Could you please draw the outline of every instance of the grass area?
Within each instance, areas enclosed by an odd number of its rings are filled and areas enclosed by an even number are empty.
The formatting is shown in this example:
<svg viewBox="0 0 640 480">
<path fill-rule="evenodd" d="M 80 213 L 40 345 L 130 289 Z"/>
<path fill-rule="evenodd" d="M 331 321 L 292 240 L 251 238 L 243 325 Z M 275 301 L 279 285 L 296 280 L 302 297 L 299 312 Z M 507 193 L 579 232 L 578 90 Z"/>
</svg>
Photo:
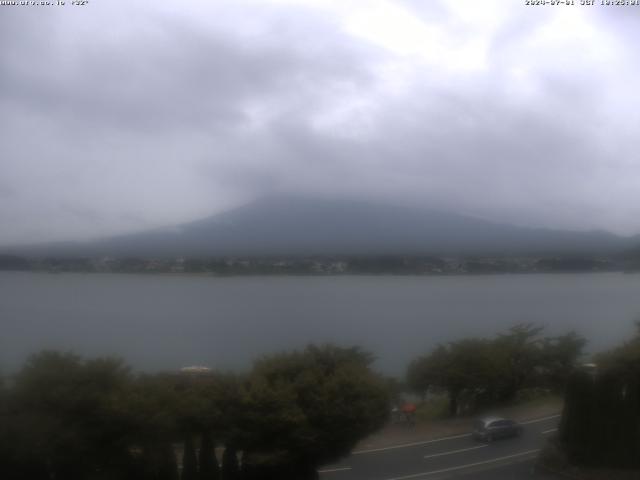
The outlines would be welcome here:
<svg viewBox="0 0 640 480">
<path fill-rule="evenodd" d="M 495 405 L 491 407 L 480 408 L 475 412 L 469 414 L 470 416 L 479 415 L 487 411 L 492 411 L 498 409 L 505 409 L 509 411 L 521 412 L 531 412 L 535 415 L 535 411 L 546 407 L 555 408 L 559 411 L 562 407 L 563 399 L 561 395 L 555 394 L 543 390 L 534 389 L 530 390 L 523 390 L 512 403 L 504 405 Z M 417 423 L 422 424 L 431 422 L 435 420 L 440 420 L 448 417 L 448 398 L 443 394 L 442 396 L 436 396 L 424 402 L 418 403 L 415 417 Z M 527 417 L 526 413 L 522 414 Z"/>
<path fill-rule="evenodd" d="M 448 417 L 448 401 L 446 397 L 444 396 L 434 398 L 428 401 L 423 402 L 417 405 L 416 416 L 416 421 L 419 423 L 424 423 Z"/>
<path fill-rule="evenodd" d="M 555 406 L 559 410 L 561 410 L 564 400 L 563 396 L 557 393 L 547 392 L 543 392 L 527 393 L 525 390 L 524 394 L 519 395 L 511 406 L 520 409 L 534 409 L 548 406 L 550 407 Z"/>
</svg>

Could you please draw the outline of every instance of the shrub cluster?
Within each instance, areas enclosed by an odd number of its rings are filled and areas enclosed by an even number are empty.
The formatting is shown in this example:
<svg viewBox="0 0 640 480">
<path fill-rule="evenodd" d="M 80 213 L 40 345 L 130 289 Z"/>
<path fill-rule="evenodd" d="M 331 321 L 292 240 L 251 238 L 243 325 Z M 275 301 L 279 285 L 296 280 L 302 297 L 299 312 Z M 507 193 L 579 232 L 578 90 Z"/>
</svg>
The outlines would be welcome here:
<svg viewBox="0 0 640 480">
<path fill-rule="evenodd" d="M 370 369 L 371 356 L 357 349 L 328 346 L 309 346 L 303 351 L 278 354 L 258 360 L 249 374 L 238 376 L 209 372 L 134 375 L 122 361 L 111 359 L 84 359 L 72 354 L 45 351 L 31 357 L 16 375 L 0 384 L 0 465 L 3 480 L 33 480 L 57 478 L 68 480 L 178 480 L 300 479 L 315 478 L 318 465 L 347 455 L 358 440 L 379 428 L 385 421 L 388 413 L 389 397 L 386 383 Z"/>
</svg>

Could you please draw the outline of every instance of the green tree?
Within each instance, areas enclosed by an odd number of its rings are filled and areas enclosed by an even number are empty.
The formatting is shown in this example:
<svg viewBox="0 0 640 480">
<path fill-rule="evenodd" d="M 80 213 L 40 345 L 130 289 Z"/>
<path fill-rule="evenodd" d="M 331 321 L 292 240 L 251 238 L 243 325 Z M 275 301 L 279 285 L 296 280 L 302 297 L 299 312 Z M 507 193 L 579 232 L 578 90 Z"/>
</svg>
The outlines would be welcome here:
<svg viewBox="0 0 640 480">
<path fill-rule="evenodd" d="M 167 443 L 162 443 L 154 453 L 158 456 L 153 463 L 153 473 L 151 477 L 155 480 L 179 480 L 177 465 L 176 461 L 175 452 L 171 444 Z"/>
<path fill-rule="evenodd" d="M 155 375 L 139 375 L 132 384 L 126 402 L 126 410 L 130 425 L 130 445 L 141 451 L 140 459 L 144 479 L 155 480 L 172 478 L 178 476 L 175 454 L 173 444 L 178 441 L 185 441 L 185 430 L 182 416 L 185 401 L 176 387 L 176 376 L 166 374 L 157 374 Z"/>
<path fill-rule="evenodd" d="M 547 337 L 543 339 L 540 344 L 540 358 L 541 356 L 539 375 L 541 379 L 540 383 L 551 388 L 556 391 L 563 392 L 570 374 L 575 370 L 578 360 L 582 357 L 584 348 L 586 341 L 583 337 L 572 331 L 566 334 L 555 337 Z"/>
<path fill-rule="evenodd" d="M 635 322 L 636 330 L 635 334 L 631 339 L 619 346 L 610 350 L 601 353 L 595 356 L 595 361 L 599 368 L 605 370 L 614 371 L 620 375 L 625 376 L 634 376 L 640 369 L 640 320 Z"/>
<path fill-rule="evenodd" d="M 264 475 L 274 475 L 280 478 L 315 478 L 317 466 L 337 459 L 349 453 L 357 441 L 381 427 L 389 414 L 389 396 L 384 380 L 370 370 L 371 356 L 357 348 L 344 348 L 328 345 L 321 347 L 311 345 L 303 351 L 269 356 L 256 362 L 251 376 L 244 389 L 242 428 L 245 434 L 240 440 L 244 451 L 243 462 L 249 468 L 262 469 Z"/>
<path fill-rule="evenodd" d="M 636 336 L 618 347 L 595 356 L 596 370 L 575 369 L 568 379 L 565 397 L 565 406 L 560 426 L 560 442 L 572 463 L 602 467 L 627 468 L 640 468 L 640 323 Z"/>
<path fill-rule="evenodd" d="M 129 427 L 126 417 L 120 407 L 130 379 L 128 368 L 119 361 L 111 359 L 100 359 L 85 361 L 75 355 L 52 352 L 43 352 L 29 358 L 22 370 L 17 374 L 7 409 L 13 424 L 12 441 L 15 447 L 18 464 L 31 464 L 30 469 L 40 472 L 48 477 L 75 479 L 90 479 L 99 471 L 102 478 L 127 478 L 132 468 L 132 460 L 128 447 L 128 436 Z M 17 478 L 21 476 L 19 468 Z"/>
<path fill-rule="evenodd" d="M 196 480 L 198 475 L 197 468 L 197 463 L 198 465 L 196 453 L 192 435 L 187 435 L 184 444 L 184 450 L 182 466 L 182 473 L 181 480 Z"/>
<path fill-rule="evenodd" d="M 477 402 L 480 397 L 492 396 L 495 389 L 498 373 L 490 342 L 483 339 L 465 339 L 444 345 L 440 345 L 429 355 L 421 357 L 410 364 L 407 375 L 407 381 L 415 391 L 425 391 L 429 387 L 434 387 L 446 391 L 449 399 L 449 413 L 451 417 L 457 415 L 460 409 L 460 402 L 463 394 L 473 403 Z"/>
<path fill-rule="evenodd" d="M 222 458 L 222 463 L 221 476 L 222 480 L 238 480 L 239 478 L 240 471 L 238 459 L 238 454 L 236 448 L 231 444 L 227 444 L 225 447 Z"/>
<path fill-rule="evenodd" d="M 421 396 L 423 400 L 430 388 L 436 386 L 437 381 L 436 378 L 439 378 L 439 372 L 436 372 L 427 356 L 421 356 L 411 361 L 407 369 L 406 376 L 406 384 L 410 391 Z"/>
<path fill-rule="evenodd" d="M 519 324 L 493 339 L 469 338 L 437 346 L 430 354 L 417 358 L 409 364 L 406 375 L 407 384 L 415 393 L 424 394 L 428 389 L 444 390 L 449 398 L 449 413 L 453 416 L 463 410 L 468 411 L 478 406 L 512 401 L 520 390 L 526 387 L 550 387 L 558 390 L 562 389 L 581 355 L 586 340 L 573 332 L 556 337 L 540 338 L 542 328 L 531 324 Z"/>
<path fill-rule="evenodd" d="M 518 391 L 525 387 L 535 377 L 537 369 L 543 363 L 540 334 L 544 328 L 530 323 L 523 323 L 510 328 L 506 334 L 501 334 L 494 342 L 495 352 L 498 358 L 497 364 L 501 367 L 499 393 L 501 401 L 510 401 L 514 399 Z"/>
<path fill-rule="evenodd" d="M 201 437 L 201 443 L 199 455 L 199 480 L 218 480 L 220 477 L 220 471 L 214 448 L 215 446 L 210 432 L 204 432 Z"/>
<path fill-rule="evenodd" d="M 12 448 L 11 446 L 13 442 L 11 438 L 10 427 L 10 415 L 8 407 L 8 399 L 9 395 L 8 390 L 5 385 L 5 381 L 4 377 L 0 375 L 0 466 L 10 466 L 13 462 Z"/>
</svg>

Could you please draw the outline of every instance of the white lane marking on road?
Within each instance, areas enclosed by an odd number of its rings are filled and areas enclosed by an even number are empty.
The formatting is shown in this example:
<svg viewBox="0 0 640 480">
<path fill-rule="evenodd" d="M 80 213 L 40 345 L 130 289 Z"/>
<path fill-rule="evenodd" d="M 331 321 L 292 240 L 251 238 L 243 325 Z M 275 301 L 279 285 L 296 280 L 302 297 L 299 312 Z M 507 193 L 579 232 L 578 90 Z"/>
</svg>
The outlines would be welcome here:
<svg viewBox="0 0 640 480">
<path fill-rule="evenodd" d="M 318 473 L 330 473 L 343 471 L 347 471 L 352 469 L 352 467 L 339 467 L 341 468 L 336 468 L 328 469 L 318 470 Z"/>
<path fill-rule="evenodd" d="M 489 444 L 485 444 L 477 446 L 461 449 L 446 452 L 428 455 L 424 456 L 425 460 L 426 459 L 443 456 L 450 455 L 463 452 L 477 449 L 487 447 L 488 445 Z"/>
<path fill-rule="evenodd" d="M 377 448 L 360 450 L 352 452 L 351 455 L 356 455 L 372 453 L 410 447 L 424 445 L 449 440 L 468 437 L 472 435 L 470 432 L 466 434 L 463 434 L 445 437 L 429 440 L 409 443 Z M 559 417 L 562 415 L 558 414 L 541 418 L 520 422 L 521 425 L 537 423 Z"/>
<path fill-rule="evenodd" d="M 557 431 L 558 430 L 557 428 L 553 428 L 553 429 L 546 430 L 541 432 L 543 435 L 546 434 L 552 433 Z"/>
<path fill-rule="evenodd" d="M 555 418 L 558 418 L 562 415 L 558 414 L 556 415 L 554 415 L 537 419 L 527 421 L 519 422 L 522 424 L 529 424 L 536 423 L 548 420 Z"/>
<path fill-rule="evenodd" d="M 387 480 L 404 480 L 408 479 L 428 476 L 448 472 L 454 471 L 497 462 L 508 459 L 538 453 L 541 449 L 537 449 L 533 450 L 530 450 L 514 454 L 496 458 L 480 462 L 478 462 L 441 469 L 424 472 L 408 475 L 386 479 Z"/>
<path fill-rule="evenodd" d="M 352 452 L 352 455 L 356 455 L 370 453 L 378 452 L 421 445 L 429 444 L 449 440 L 468 437 L 471 436 L 471 432 L 467 434 L 464 434 L 445 437 L 429 440 L 410 443 L 378 448 L 373 449 L 361 450 Z"/>
</svg>

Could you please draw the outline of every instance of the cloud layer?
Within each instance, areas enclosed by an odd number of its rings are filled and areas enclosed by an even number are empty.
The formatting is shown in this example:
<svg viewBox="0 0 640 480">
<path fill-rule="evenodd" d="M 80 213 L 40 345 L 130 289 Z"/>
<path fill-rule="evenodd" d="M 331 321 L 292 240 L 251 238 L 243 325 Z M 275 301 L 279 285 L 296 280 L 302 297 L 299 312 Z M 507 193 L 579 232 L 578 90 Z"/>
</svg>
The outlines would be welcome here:
<svg viewBox="0 0 640 480">
<path fill-rule="evenodd" d="M 640 8 L 573 7 L 531 8 L 520 2 L 443 2 L 247 1 L 135 2 L 95 0 L 85 7 L 0 7 L 0 151 L 0 244 L 93 237 L 192 220 L 276 191 L 373 197 L 395 203 L 438 207 L 512 223 L 580 229 L 604 228 L 622 233 L 640 233 L 640 135 L 639 57 L 635 54 Z"/>
</svg>

